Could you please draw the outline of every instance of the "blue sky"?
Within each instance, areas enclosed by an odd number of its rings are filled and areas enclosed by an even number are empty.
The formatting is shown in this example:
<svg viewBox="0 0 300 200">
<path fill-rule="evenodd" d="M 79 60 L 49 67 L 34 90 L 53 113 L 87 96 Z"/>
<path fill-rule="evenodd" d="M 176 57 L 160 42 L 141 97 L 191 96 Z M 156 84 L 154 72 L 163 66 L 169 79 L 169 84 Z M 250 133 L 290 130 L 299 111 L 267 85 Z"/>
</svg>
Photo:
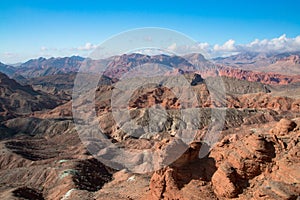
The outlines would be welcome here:
<svg viewBox="0 0 300 200">
<path fill-rule="evenodd" d="M 82 52 L 73 50 L 79 47 L 90 46 L 85 43 L 99 44 L 107 38 L 122 31 L 142 27 L 161 27 L 173 29 L 188 35 L 201 43 L 206 42 L 212 45 L 221 45 L 232 39 L 237 44 L 247 44 L 257 39 L 261 40 L 277 38 L 285 34 L 287 38 L 296 38 L 300 33 L 300 14 L 299 10 L 300 0 L 272 1 L 260 1 L 256 0 L 248 1 L 235 0 L 227 1 L 216 0 L 194 1 L 87 1 L 63 0 L 59 1 L 15 0 L 2 0 L 0 4 L 1 11 L 0 24 L 0 61 L 7 63 L 19 62 L 31 58 L 42 56 L 64 56 L 70 54 L 85 54 Z"/>
</svg>

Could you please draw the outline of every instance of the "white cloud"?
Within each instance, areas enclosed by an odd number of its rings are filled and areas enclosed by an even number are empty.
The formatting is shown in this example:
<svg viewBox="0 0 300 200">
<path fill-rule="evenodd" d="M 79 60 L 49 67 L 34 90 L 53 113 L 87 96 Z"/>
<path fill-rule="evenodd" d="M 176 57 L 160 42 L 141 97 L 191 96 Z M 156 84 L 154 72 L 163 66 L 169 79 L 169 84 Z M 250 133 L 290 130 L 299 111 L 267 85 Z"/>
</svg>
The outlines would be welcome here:
<svg viewBox="0 0 300 200">
<path fill-rule="evenodd" d="M 22 62 L 27 60 L 27 55 L 19 53 L 5 52 L 4 53 L 0 53 L 0 61 L 1 63 L 10 64 L 14 64 L 22 61 Z"/>
<path fill-rule="evenodd" d="M 7 52 L 3 53 L 4 56 L 8 58 L 10 58 L 16 55 L 15 53 Z"/>
<path fill-rule="evenodd" d="M 211 51 L 211 47 L 209 43 L 198 43 L 193 46 L 188 48 L 186 46 L 186 49 L 190 50 L 192 52 L 201 52 L 206 51 L 204 52 L 209 51 Z"/>
<path fill-rule="evenodd" d="M 81 51 L 89 51 L 94 49 L 98 46 L 93 44 L 92 44 L 88 42 L 88 44 L 87 42 L 84 46 L 80 46 L 74 49 Z"/>
<path fill-rule="evenodd" d="M 217 44 L 213 46 L 214 51 L 219 51 L 228 52 L 232 52 L 236 51 L 235 41 L 231 39 L 227 41 L 222 45 L 221 46 Z"/>
<path fill-rule="evenodd" d="M 290 51 L 300 51 L 300 36 L 298 36 L 294 38 L 287 38 L 286 34 L 284 34 L 280 36 L 281 37 L 270 39 L 272 40 L 264 39 L 262 40 L 256 39 L 252 42 L 248 44 L 244 45 L 239 45 L 239 50 L 242 51 L 262 52 L 278 52 L 278 53 Z"/>
<path fill-rule="evenodd" d="M 47 47 L 43 46 L 39 49 L 42 51 L 47 51 L 49 49 Z"/>
<path fill-rule="evenodd" d="M 175 43 L 169 46 L 168 50 L 179 53 L 184 54 L 193 53 L 197 52 L 202 53 L 205 57 L 209 58 L 223 56 L 227 56 L 232 55 L 243 52 L 273 52 L 278 53 L 287 52 L 300 51 L 300 35 L 294 38 L 288 38 L 285 33 L 277 38 L 269 39 L 263 39 L 261 40 L 257 39 L 247 44 L 236 44 L 235 40 L 230 39 L 223 44 L 217 44 L 213 45 L 206 43 L 198 43 L 192 46 L 180 46 L 175 44 Z"/>
<path fill-rule="evenodd" d="M 152 42 L 152 37 L 150 36 L 145 36 L 144 39 L 144 41 L 148 42 Z"/>
<path fill-rule="evenodd" d="M 167 50 L 172 51 L 176 51 L 177 48 L 177 44 L 175 43 L 171 44 L 167 49 Z"/>
<path fill-rule="evenodd" d="M 256 39 L 251 42 L 247 44 L 236 44 L 235 40 L 230 39 L 223 44 L 211 44 L 204 42 L 199 42 L 192 45 L 185 45 L 173 43 L 166 49 L 177 54 L 202 53 L 206 58 L 210 58 L 222 56 L 227 56 L 243 52 L 271 52 L 280 53 L 285 52 L 300 51 L 300 35 L 294 38 L 290 38 L 285 34 L 280 36 L 272 39 Z M 88 42 L 81 46 L 74 48 L 60 48 L 46 47 L 44 46 L 40 47 L 40 51 L 37 53 L 23 53 L 0 52 L 0 62 L 9 63 L 14 63 L 27 60 L 31 58 L 43 56 L 46 57 L 58 57 L 75 55 L 79 55 L 85 57 L 89 56 L 89 53 L 98 46 Z M 151 37 L 145 37 L 144 40 L 151 42 Z M 148 52 L 140 52 L 145 54 Z M 152 50 L 148 53 L 154 52 Z"/>
<path fill-rule="evenodd" d="M 212 51 L 211 47 L 209 43 L 196 43 L 193 45 L 177 45 L 176 43 L 172 43 L 167 49 L 167 50 L 177 54 L 183 54 L 181 55 L 192 53 L 200 53 L 204 55 L 205 57 L 209 57 L 209 53 Z"/>
</svg>

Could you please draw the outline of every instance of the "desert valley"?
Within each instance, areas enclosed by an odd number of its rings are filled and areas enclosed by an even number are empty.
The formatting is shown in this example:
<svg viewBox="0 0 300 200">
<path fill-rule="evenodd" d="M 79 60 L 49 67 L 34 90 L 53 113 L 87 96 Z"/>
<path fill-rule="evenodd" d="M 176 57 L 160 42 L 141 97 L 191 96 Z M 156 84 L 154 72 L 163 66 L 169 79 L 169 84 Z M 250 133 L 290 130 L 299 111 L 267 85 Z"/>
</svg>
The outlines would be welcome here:
<svg viewBox="0 0 300 200">
<path fill-rule="evenodd" d="M 181 127 L 192 126 L 196 130 L 192 141 L 183 145 L 186 150 L 173 162 L 152 172 L 138 173 L 124 167 L 117 169 L 103 163 L 92 154 L 83 143 L 77 131 L 72 110 L 72 98 L 74 83 L 80 67 L 87 60 L 80 56 L 32 59 L 14 66 L 0 64 L 0 189 L 0 199 L 73 199 L 108 199 L 147 199 L 152 200 L 167 199 L 171 200 L 180 199 L 276 199 L 299 200 L 300 188 L 300 52 L 272 53 L 260 53 L 246 52 L 235 55 L 207 60 L 203 55 L 195 53 L 181 56 L 160 54 L 151 56 L 137 53 L 112 56 L 106 59 L 107 68 L 100 79 L 95 92 L 95 100 L 96 120 L 103 133 L 111 143 L 132 151 L 161 151 L 167 157 L 172 157 L 172 152 L 180 139 L 172 134 Z M 190 120 L 178 118 L 178 112 L 182 110 L 185 103 L 169 88 L 163 84 L 148 84 L 133 91 L 126 106 L 132 121 L 139 126 L 148 127 L 157 132 L 155 135 L 140 134 L 136 135 L 126 131 L 126 123 L 116 123 L 113 111 L 115 105 L 112 102 L 113 91 L 121 80 L 122 75 L 145 63 L 156 63 L 169 67 L 168 77 L 183 76 L 198 100 L 189 115 Z M 210 128 L 215 123 L 211 118 L 212 110 L 221 107 L 224 111 L 224 121 L 216 142 L 210 145 L 205 141 Z M 159 115 L 151 116 L 150 111 L 156 104 L 165 110 L 166 120 L 162 123 Z M 224 98 L 220 101 L 211 94 L 218 94 L 217 88 L 221 80 L 224 87 Z M 211 149 L 203 157 L 199 156 L 200 149 L 206 146 Z M 86 102 L 83 96 L 80 103 Z"/>
</svg>

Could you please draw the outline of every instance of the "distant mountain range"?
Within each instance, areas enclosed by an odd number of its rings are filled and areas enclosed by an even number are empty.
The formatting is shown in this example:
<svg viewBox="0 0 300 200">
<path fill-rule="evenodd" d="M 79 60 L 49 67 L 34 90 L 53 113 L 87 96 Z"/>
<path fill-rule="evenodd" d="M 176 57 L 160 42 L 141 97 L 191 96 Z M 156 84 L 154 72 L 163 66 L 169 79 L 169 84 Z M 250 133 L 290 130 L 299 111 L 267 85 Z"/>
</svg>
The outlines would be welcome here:
<svg viewBox="0 0 300 200">
<path fill-rule="evenodd" d="M 225 76 L 238 78 L 239 79 L 270 84 L 286 84 L 300 81 L 300 52 L 296 52 L 292 53 L 283 53 L 279 54 L 269 53 L 243 53 L 223 58 L 216 58 L 212 60 L 207 60 L 200 54 L 192 54 L 181 56 L 157 55 L 152 56 L 140 54 L 126 54 L 118 56 L 114 56 L 101 61 L 105 61 L 107 68 L 103 74 L 111 78 L 119 78 L 125 73 L 137 66 L 147 63 L 156 63 L 167 66 L 174 69 L 174 73 L 180 73 L 199 72 L 203 77 L 220 75 Z M 15 67 L 0 63 L 0 72 L 7 74 L 9 77 L 13 78 L 21 83 L 24 83 L 26 79 L 55 75 L 62 75 L 77 72 L 85 58 L 77 56 L 71 56 L 73 57 L 55 58 L 44 58 L 32 59 Z"/>
<path fill-rule="evenodd" d="M 247 70 L 265 72 L 271 72 L 283 74 L 287 75 L 291 75 L 300 74 L 300 52 L 295 52 L 291 53 L 291 52 L 277 54 L 271 53 L 254 53 L 249 52 L 247 53 L 243 53 L 223 58 L 218 58 L 212 59 L 215 63 L 236 68 Z"/>
<path fill-rule="evenodd" d="M 47 59 L 41 57 L 37 59 L 32 59 L 24 63 L 19 64 L 17 67 L 15 67 L 1 63 L 0 64 L 0 72 L 4 73 L 11 77 L 15 77 L 22 78 L 20 77 L 28 78 L 39 77 L 43 76 L 60 74 L 64 74 L 72 72 L 77 72 L 84 58 L 77 56 L 71 56 L 73 57 L 55 58 L 51 58 Z"/>
</svg>

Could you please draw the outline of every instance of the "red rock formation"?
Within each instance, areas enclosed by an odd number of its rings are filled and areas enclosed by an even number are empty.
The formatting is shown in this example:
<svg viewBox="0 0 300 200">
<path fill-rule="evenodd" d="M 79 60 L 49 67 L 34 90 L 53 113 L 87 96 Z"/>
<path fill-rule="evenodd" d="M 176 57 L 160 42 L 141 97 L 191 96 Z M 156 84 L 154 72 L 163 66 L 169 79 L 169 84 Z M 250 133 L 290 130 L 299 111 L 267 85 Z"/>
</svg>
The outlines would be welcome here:
<svg viewBox="0 0 300 200">
<path fill-rule="evenodd" d="M 231 77 L 236 78 L 241 80 L 245 80 L 253 82 L 260 82 L 265 84 L 278 85 L 276 84 L 283 85 L 284 85 L 292 83 L 300 82 L 300 75 L 284 75 L 276 73 L 268 72 L 264 72 L 250 71 L 239 69 L 227 67 L 219 67 L 218 70 L 218 74 L 221 76 Z"/>
<path fill-rule="evenodd" d="M 275 135 L 278 136 L 283 136 L 287 134 L 288 132 L 293 131 L 294 128 L 296 128 L 297 124 L 294 122 L 290 120 L 286 119 L 282 118 L 284 119 L 281 119 L 279 123 L 272 129 L 271 128 L 270 133 Z"/>
<path fill-rule="evenodd" d="M 226 199 L 234 198 L 243 199 L 296 199 L 300 192 L 300 178 L 299 174 L 300 160 L 299 154 L 300 146 L 299 136 L 300 136 L 299 128 L 297 129 L 294 121 L 283 119 L 277 123 L 275 129 L 279 129 L 281 134 L 273 136 L 264 131 L 263 135 L 255 133 L 249 133 L 245 135 L 239 133 L 226 136 L 213 148 L 209 156 L 203 160 L 190 155 L 196 155 L 199 149 L 191 146 L 182 157 L 172 165 L 159 171 L 154 173 L 150 182 L 150 195 L 148 199 L 205 199 L 215 199 L 213 198 Z M 199 196 L 191 198 L 185 191 L 190 191 L 192 185 L 198 185 L 198 189 L 193 191 Z M 209 158 L 213 161 L 209 163 Z M 180 160 L 180 165 L 176 164 Z M 205 187 L 206 192 L 202 191 Z"/>
<path fill-rule="evenodd" d="M 247 94 L 241 95 L 236 97 L 228 95 L 226 98 L 227 98 L 227 106 L 231 108 L 245 108 L 266 109 L 270 109 L 275 110 L 288 111 L 293 110 L 291 111 L 299 112 L 299 99 L 294 99 L 287 97 L 282 97 L 272 96 L 271 94 L 261 93 L 258 93 L 254 94 Z"/>
</svg>

